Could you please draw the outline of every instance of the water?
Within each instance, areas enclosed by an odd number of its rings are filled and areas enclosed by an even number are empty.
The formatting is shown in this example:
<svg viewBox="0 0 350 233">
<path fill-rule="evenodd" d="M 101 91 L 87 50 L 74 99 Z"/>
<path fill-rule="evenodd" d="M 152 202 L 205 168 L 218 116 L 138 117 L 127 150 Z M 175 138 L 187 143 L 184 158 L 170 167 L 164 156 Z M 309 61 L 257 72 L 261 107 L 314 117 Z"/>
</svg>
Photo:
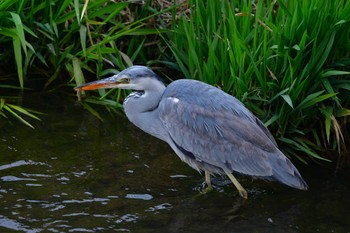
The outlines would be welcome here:
<svg viewBox="0 0 350 233">
<path fill-rule="evenodd" d="M 330 169 L 322 167 L 311 169 L 298 164 L 311 189 L 307 192 L 295 190 L 275 183 L 268 183 L 240 176 L 241 183 L 247 190 L 250 198 L 246 201 L 242 200 L 228 180 L 218 177 L 215 181 L 215 191 L 205 194 L 200 194 L 204 181 L 203 176 L 199 174 L 180 161 L 166 144 L 143 133 L 129 123 L 122 112 L 110 114 L 103 110 L 104 121 L 100 122 L 74 102 L 74 97 L 66 99 L 58 96 L 33 96 L 29 104 L 32 108 L 47 113 L 41 117 L 42 121 L 34 124 L 37 129 L 33 130 L 15 122 L 12 126 L 1 122 L 0 146 L 0 232 L 189 232 L 350 232 L 349 196 L 350 188 L 349 175 L 335 177 Z"/>
</svg>

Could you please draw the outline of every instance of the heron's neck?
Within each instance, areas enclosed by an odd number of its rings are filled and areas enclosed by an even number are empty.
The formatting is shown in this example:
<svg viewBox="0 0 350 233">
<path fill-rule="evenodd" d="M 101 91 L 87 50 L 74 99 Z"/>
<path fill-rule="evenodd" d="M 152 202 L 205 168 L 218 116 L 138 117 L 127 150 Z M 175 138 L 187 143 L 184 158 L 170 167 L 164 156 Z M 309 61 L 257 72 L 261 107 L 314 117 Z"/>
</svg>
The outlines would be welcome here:
<svg viewBox="0 0 350 233">
<path fill-rule="evenodd" d="M 166 139 L 165 131 L 162 123 L 159 118 L 158 111 L 158 106 L 165 88 L 166 87 L 162 84 L 157 87 L 151 90 L 146 90 L 143 95 L 138 95 L 134 93 L 130 94 L 124 103 L 124 110 L 129 120 L 138 127 L 147 133 L 158 138 L 162 140 Z"/>
</svg>

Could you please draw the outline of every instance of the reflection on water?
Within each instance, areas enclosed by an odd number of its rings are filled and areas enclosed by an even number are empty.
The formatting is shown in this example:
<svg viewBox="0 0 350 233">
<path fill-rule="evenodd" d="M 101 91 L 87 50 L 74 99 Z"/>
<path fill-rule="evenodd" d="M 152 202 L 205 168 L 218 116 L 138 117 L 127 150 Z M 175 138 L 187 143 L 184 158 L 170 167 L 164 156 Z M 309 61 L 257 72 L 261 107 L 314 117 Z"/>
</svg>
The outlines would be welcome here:
<svg viewBox="0 0 350 233">
<path fill-rule="evenodd" d="M 278 184 L 252 180 L 245 177 L 241 179 L 249 194 L 249 198 L 246 202 L 238 196 L 234 187 L 225 178 L 217 177 L 214 181 L 215 191 L 205 195 L 199 193 L 204 183 L 203 177 L 180 161 L 167 145 L 141 132 L 129 123 L 122 113 L 115 115 L 107 113 L 104 122 L 99 122 L 71 100 L 65 101 L 58 97 L 42 98 L 37 97 L 36 104 L 31 108 L 47 113 L 33 130 L 20 124 L 8 125 L 2 124 L 0 138 L 0 232 L 106 232 L 110 231 L 127 232 L 311 232 L 350 232 L 350 215 L 348 214 L 350 187 L 347 177 L 334 178 L 331 172 L 323 168 L 313 171 L 301 171 L 312 189 L 308 192 L 298 191 Z"/>
</svg>

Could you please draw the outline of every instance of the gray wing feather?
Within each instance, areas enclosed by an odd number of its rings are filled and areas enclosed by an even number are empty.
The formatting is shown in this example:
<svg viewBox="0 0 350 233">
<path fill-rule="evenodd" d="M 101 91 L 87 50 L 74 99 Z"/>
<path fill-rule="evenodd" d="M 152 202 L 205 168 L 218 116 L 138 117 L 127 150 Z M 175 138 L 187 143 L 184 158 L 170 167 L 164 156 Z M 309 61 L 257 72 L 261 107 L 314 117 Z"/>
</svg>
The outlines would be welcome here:
<svg viewBox="0 0 350 233">
<path fill-rule="evenodd" d="M 248 110 L 238 100 L 214 87 L 198 82 L 191 80 L 178 80 L 169 85 L 164 94 L 159 105 L 159 115 L 172 140 L 178 145 L 184 149 L 192 153 L 198 161 L 204 162 L 221 168 L 227 171 L 234 171 L 255 176 L 271 176 L 273 172 L 271 166 L 269 159 L 269 154 L 279 153 L 275 141 L 270 133 L 256 117 Z M 194 94 L 199 92 L 203 93 L 199 96 Z"/>
</svg>

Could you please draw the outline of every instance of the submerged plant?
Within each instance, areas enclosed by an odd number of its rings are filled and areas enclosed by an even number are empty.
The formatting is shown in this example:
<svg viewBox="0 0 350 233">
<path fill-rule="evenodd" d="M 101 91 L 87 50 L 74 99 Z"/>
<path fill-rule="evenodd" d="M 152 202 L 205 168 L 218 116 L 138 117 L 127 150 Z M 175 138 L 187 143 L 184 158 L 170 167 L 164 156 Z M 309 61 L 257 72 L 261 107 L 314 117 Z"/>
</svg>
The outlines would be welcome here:
<svg viewBox="0 0 350 233">
<path fill-rule="evenodd" d="M 32 119 L 40 121 L 40 119 L 35 115 L 33 114 L 40 114 L 40 113 L 14 104 L 13 102 L 18 101 L 19 98 L 18 98 L 11 96 L 7 96 L 6 99 L 4 97 L 0 97 L 0 118 L 9 118 L 10 116 L 18 120 L 24 124 L 34 129 L 33 125 L 28 122 L 25 118 L 28 117 Z M 12 88 L 14 87 L 8 86 L 5 88 Z M 0 88 L 4 88 L 1 84 Z"/>
</svg>

